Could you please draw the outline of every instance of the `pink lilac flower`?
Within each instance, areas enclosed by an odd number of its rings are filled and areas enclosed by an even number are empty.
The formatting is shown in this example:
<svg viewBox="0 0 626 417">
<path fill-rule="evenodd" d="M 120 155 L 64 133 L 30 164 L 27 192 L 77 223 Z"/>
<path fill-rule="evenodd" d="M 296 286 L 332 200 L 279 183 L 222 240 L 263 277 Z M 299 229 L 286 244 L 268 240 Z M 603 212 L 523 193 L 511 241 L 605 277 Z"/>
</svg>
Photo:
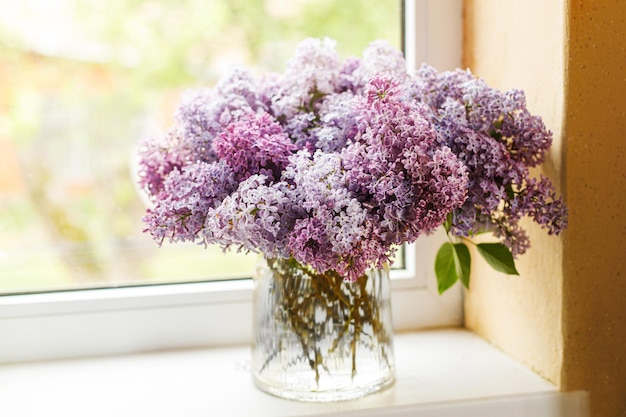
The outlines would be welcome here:
<svg viewBox="0 0 626 417">
<path fill-rule="evenodd" d="M 152 199 L 156 198 L 163 190 L 165 180 L 169 173 L 182 167 L 188 164 L 193 157 L 193 152 L 179 145 L 182 143 L 180 130 L 172 129 L 161 137 L 151 138 L 140 143 L 138 148 L 139 158 L 138 166 L 139 185 L 148 195 Z"/>
<path fill-rule="evenodd" d="M 226 163 L 234 173 L 238 182 L 243 181 L 252 175 L 257 174 L 265 175 L 269 181 L 279 180 L 281 171 L 286 167 L 289 157 L 295 149 L 295 147 L 279 123 L 266 113 L 250 113 L 233 123 L 226 125 L 213 143 L 213 148 L 218 158 Z"/>
</svg>

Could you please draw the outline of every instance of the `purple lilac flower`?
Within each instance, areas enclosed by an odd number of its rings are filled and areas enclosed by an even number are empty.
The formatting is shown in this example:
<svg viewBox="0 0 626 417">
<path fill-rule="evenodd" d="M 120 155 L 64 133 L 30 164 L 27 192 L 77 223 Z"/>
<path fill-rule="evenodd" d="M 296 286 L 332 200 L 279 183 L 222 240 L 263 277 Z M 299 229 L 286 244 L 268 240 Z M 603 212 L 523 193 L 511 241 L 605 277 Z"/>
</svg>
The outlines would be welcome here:
<svg viewBox="0 0 626 417">
<path fill-rule="evenodd" d="M 358 76 L 358 69 L 361 65 L 361 60 L 356 57 L 348 57 L 342 64 L 340 68 L 337 84 L 337 90 L 340 92 L 349 91 L 355 94 L 359 91 L 364 84 L 362 77 Z"/>
<path fill-rule="evenodd" d="M 542 176 L 539 179 L 531 178 L 526 181 L 526 189 L 519 192 L 519 193 L 525 201 L 525 205 L 533 208 L 530 214 L 535 222 L 543 227 L 548 229 L 548 234 L 551 235 L 559 234 L 563 229 L 567 227 L 567 209 L 560 198 L 556 195 L 556 191 L 550 180 Z"/>
<path fill-rule="evenodd" d="M 359 131 L 354 142 L 348 145 L 342 154 L 344 165 L 347 171 L 349 187 L 370 210 L 369 214 L 376 237 L 389 245 L 413 241 L 422 233 L 431 231 L 442 223 L 449 211 L 460 206 L 464 201 L 467 182 L 467 173 L 465 167 L 447 147 L 437 145 L 437 131 L 427 118 L 427 114 L 422 107 L 403 101 L 398 82 L 391 78 L 379 75 L 374 77 L 365 89 L 366 99 L 362 101 L 358 121 Z"/>
<path fill-rule="evenodd" d="M 353 138 L 356 132 L 356 96 L 350 92 L 341 92 L 317 98 L 316 107 L 311 111 L 305 111 L 296 115 L 284 123 L 285 129 L 293 140 L 298 149 L 306 149 L 313 154 L 318 149 L 328 152 L 336 152 L 345 147 L 346 143 Z"/>
<path fill-rule="evenodd" d="M 233 173 L 225 163 L 211 163 L 200 162 L 171 171 L 164 181 L 163 189 L 156 200 L 155 206 L 147 210 L 144 220 L 147 226 L 146 231 L 150 232 L 155 240 L 161 243 L 167 238 L 172 242 L 181 241 L 195 241 L 204 226 L 205 219 L 208 211 L 219 203 L 237 188 Z"/>
<path fill-rule="evenodd" d="M 332 222 L 333 216 L 331 211 L 326 208 L 321 208 L 316 210 L 316 215 L 313 217 L 309 216 L 297 220 L 287 242 L 287 247 L 294 258 L 304 264 L 309 265 L 317 271 L 321 272 L 325 272 L 329 270 L 339 270 L 341 259 L 340 255 L 333 252 L 332 243 L 332 235 L 330 235 L 327 225 Z"/>
<path fill-rule="evenodd" d="M 279 123 L 266 113 L 257 114 L 251 113 L 226 126 L 213 142 L 213 148 L 218 158 L 226 162 L 234 173 L 238 183 L 255 174 L 265 175 L 270 182 L 278 179 L 282 171 L 286 166 L 290 155 L 294 152 L 295 148 Z"/>
<path fill-rule="evenodd" d="M 488 135 L 496 141 L 505 145 L 512 160 L 521 162 L 528 167 L 533 167 L 543 162 L 545 154 L 551 144 L 552 136 L 538 116 L 534 116 L 527 110 L 524 92 L 517 90 L 502 92 L 487 85 L 484 81 L 474 77 L 469 71 L 448 71 L 439 73 L 431 67 L 424 65 L 418 71 L 413 88 L 413 97 L 429 105 L 435 116 L 447 116 L 450 110 L 455 113 L 454 121 L 474 131 Z M 465 118 L 461 114 L 459 105 L 463 107 Z"/>
<path fill-rule="evenodd" d="M 213 150 L 212 143 L 222 130 L 228 125 L 248 114 L 266 108 L 256 92 L 257 88 L 255 80 L 248 71 L 241 69 L 235 69 L 220 79 L 215 89 L 190 92 L 185 95 L 175 114 L 177 124 L 182 131 L 182 138 L 187 148 L 193 150 L 193 162 L 197 161 L 214 162 L 217 158 Z"/>
<path fill-rule="evenodd" d="M 192 152 L 180 146 L 181 142 L 180 131 L 173 129 L 161 137 L 151 139 L 142 141 L 138 147 L 139 165 L 138 171 L 139 177 L 139 185 L 147 193 L 150 198 L 155 199 L 163 191 L 165 179 L 169 173 L 182 167 L 187 164 L 192 157 Z"/>
<path fill-rule="evenodd" d="M 451 230 L 452 235 L 467 236 L 483 231 L 491 231 L 507 245 L 515 256 L 523 254 L 529 246 L 528 236 L 518 223 L 522 217 L 528 215 L 552 234 L 557 233 L 566 225 L 567 211 L 563 201 L 557 197 L 553 186 L 546 178 L 538 182 L 531 177 L 529 168 L 541 164 L 553 138 L 539 117 L 533 115 L 527 110 L 524 94 L 517 90 L 502 92 L 489 86 L 483 81 L 476 78 L 468 71 L 438 72 L 429 66 L 423 66 L 411 86 L 411 91 L 408 96 L 429 106 L 431 113 L 431 119 L 439 131 L 441 143 L 448 146 L 465 164 L 469 171 L 468 198 L 464 205 L 453 212 Z"/>
<path fill-rule="evenodd" d="M 311 129 L 312 135 L 316 138 L 315 149 L 319 149 L 325 152 L 338 152 L 346 146 L 347 142 L 353 140 L 357 132 L 357 127 L 356 123 L 357 111 L 356 105 L 359 97 L 349 92 L 345 92 L 332 95 L 326 98 L 323 102 L 319 111 L 319 125 Z"/>
<path fill-rule="evenodd" d="M 318 125 L 319 115 L 314 111 L 308 111 L 296 114 L 295 114 L 284 123 L 285 130 L 293 141 L 297 149 L 305 149 L 313 153 L 315 149 L 315 143 L 318 141 L 315 130 Z"/>
</svg>

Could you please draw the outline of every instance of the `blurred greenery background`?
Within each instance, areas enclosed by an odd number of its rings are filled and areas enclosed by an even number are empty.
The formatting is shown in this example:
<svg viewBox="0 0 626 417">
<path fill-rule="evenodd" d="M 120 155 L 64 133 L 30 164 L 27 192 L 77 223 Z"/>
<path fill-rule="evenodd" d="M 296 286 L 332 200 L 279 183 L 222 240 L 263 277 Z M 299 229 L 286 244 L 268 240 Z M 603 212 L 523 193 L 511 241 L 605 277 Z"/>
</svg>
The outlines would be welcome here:
<svg viewBox="0 0 626 417">
<path fill-rule="evenodd" d="M 171 116 L 183 90 L 213 85 L 224 71 L 235 65 L 245 65 L 257 71 L 280 71 L 297 43 L 309 36 L 335 38 L 342 56 L 359 55 L 368 42 L 384 38 L 399 49 L 401 41 L 400 0 L 20 0 L 0 0 L 0 293 L 6 293 L 246 277 L 252 274 L 257 257 L 189 244 L 164 245 L 161 249 L 144 233 L 141 221 L 145 208 L 136 186 L 133 162 L 138 139 L 164 131 L 172 122 Z"/>
</svg>

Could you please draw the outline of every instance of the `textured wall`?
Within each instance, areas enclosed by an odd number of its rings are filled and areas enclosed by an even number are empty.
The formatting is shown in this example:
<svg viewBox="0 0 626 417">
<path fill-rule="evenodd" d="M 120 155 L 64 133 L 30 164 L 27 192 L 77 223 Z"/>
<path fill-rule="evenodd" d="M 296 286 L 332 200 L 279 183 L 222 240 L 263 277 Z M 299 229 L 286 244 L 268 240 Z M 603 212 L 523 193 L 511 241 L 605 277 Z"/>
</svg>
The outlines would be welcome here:
<svg viewBox="0 0 626 417">
<path fill-rule="evenodd" d="M 542 171 L 557 183 L 562 170 L 561 155 L 562 146 L 561 137 L 563 116 L 564 60 L 563 40 L 564 24 L 563 1 L 529 0 L 525 1 L 473 0 L 465 1 L 465 65 L 490 84 L 501 89 L 519 88 L 525 91 L 529 107 L 533 113 L 540 114 L 554 136 L 553 147 Z M 526 223 L 531 236 L 532 248 L 516 262 L 521 276 L 508 276 L 494 273 L 482 262 L 479 256 L 473 256 L 473 264 L 471 288 L 466 297 L 466 325 L 470 328 L 553 382 L 559 385 L 562 357 L 561 313 L 562 283 L 562 238 L 549 236 L 543 231 Z"/>
<path fill-rule="evenodd" d="M 562 369 L 562 388 L 566 390 L 585 389 L 591 392 L 592 417 L 626 416 L 626 115 L 626 2 L 622 0 L 589 1 L 569 0 L 568 46 L 565 125 L 567 141 L 565 156 L 567 196 L 571 212 L 571 222 L 565 242 L 563 298 L 564 359 Z"/>
<path fill-rule="evenodd" d="M 624 214 L 626 200 L 626 0 L 501 1 L 491 0 L 465 0 L 465 62 L 476 73 L 500 88 L 519 87 L 526 90 L 531 110 L 540 113 L 555 134 L 556 142 L 544 171 L 554 179 L 559 178 L 570 209 L 570 226 L 561 240 L 549 237 L 534 229 L 531 237 L 534 246 L 519 263 L 521 277 L 498 276 L 479 267 L 473 271 L 473 285 L 467 296 L 466 325 L 564 389 L 590 391 L 592 417 L 626 417 L 626 222 Z"/>
</svg>

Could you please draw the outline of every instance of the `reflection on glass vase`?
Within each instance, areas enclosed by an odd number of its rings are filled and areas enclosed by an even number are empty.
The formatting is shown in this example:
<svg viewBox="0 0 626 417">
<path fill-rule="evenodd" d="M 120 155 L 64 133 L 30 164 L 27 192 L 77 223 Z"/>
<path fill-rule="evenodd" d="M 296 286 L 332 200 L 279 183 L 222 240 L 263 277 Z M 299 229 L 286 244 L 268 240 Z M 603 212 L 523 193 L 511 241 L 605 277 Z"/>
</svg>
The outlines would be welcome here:
<svg viewBox="0 0 626 417">
<path fill-rule="evenodd" d="M 254 328 L 252 354 L 252 371 L 254 382 L 259 389 L 280 397 L 304 401 L 332 401 L 354 399 L 381 390 L 394 382 L 394 363 L 390 297 L 389 268 L 372 270 L 352 284 L 333 271 L 320 274 L 292 259 L 264 259 L 259 265 L 255 282 L 254 309 Z"/>
</svg>

